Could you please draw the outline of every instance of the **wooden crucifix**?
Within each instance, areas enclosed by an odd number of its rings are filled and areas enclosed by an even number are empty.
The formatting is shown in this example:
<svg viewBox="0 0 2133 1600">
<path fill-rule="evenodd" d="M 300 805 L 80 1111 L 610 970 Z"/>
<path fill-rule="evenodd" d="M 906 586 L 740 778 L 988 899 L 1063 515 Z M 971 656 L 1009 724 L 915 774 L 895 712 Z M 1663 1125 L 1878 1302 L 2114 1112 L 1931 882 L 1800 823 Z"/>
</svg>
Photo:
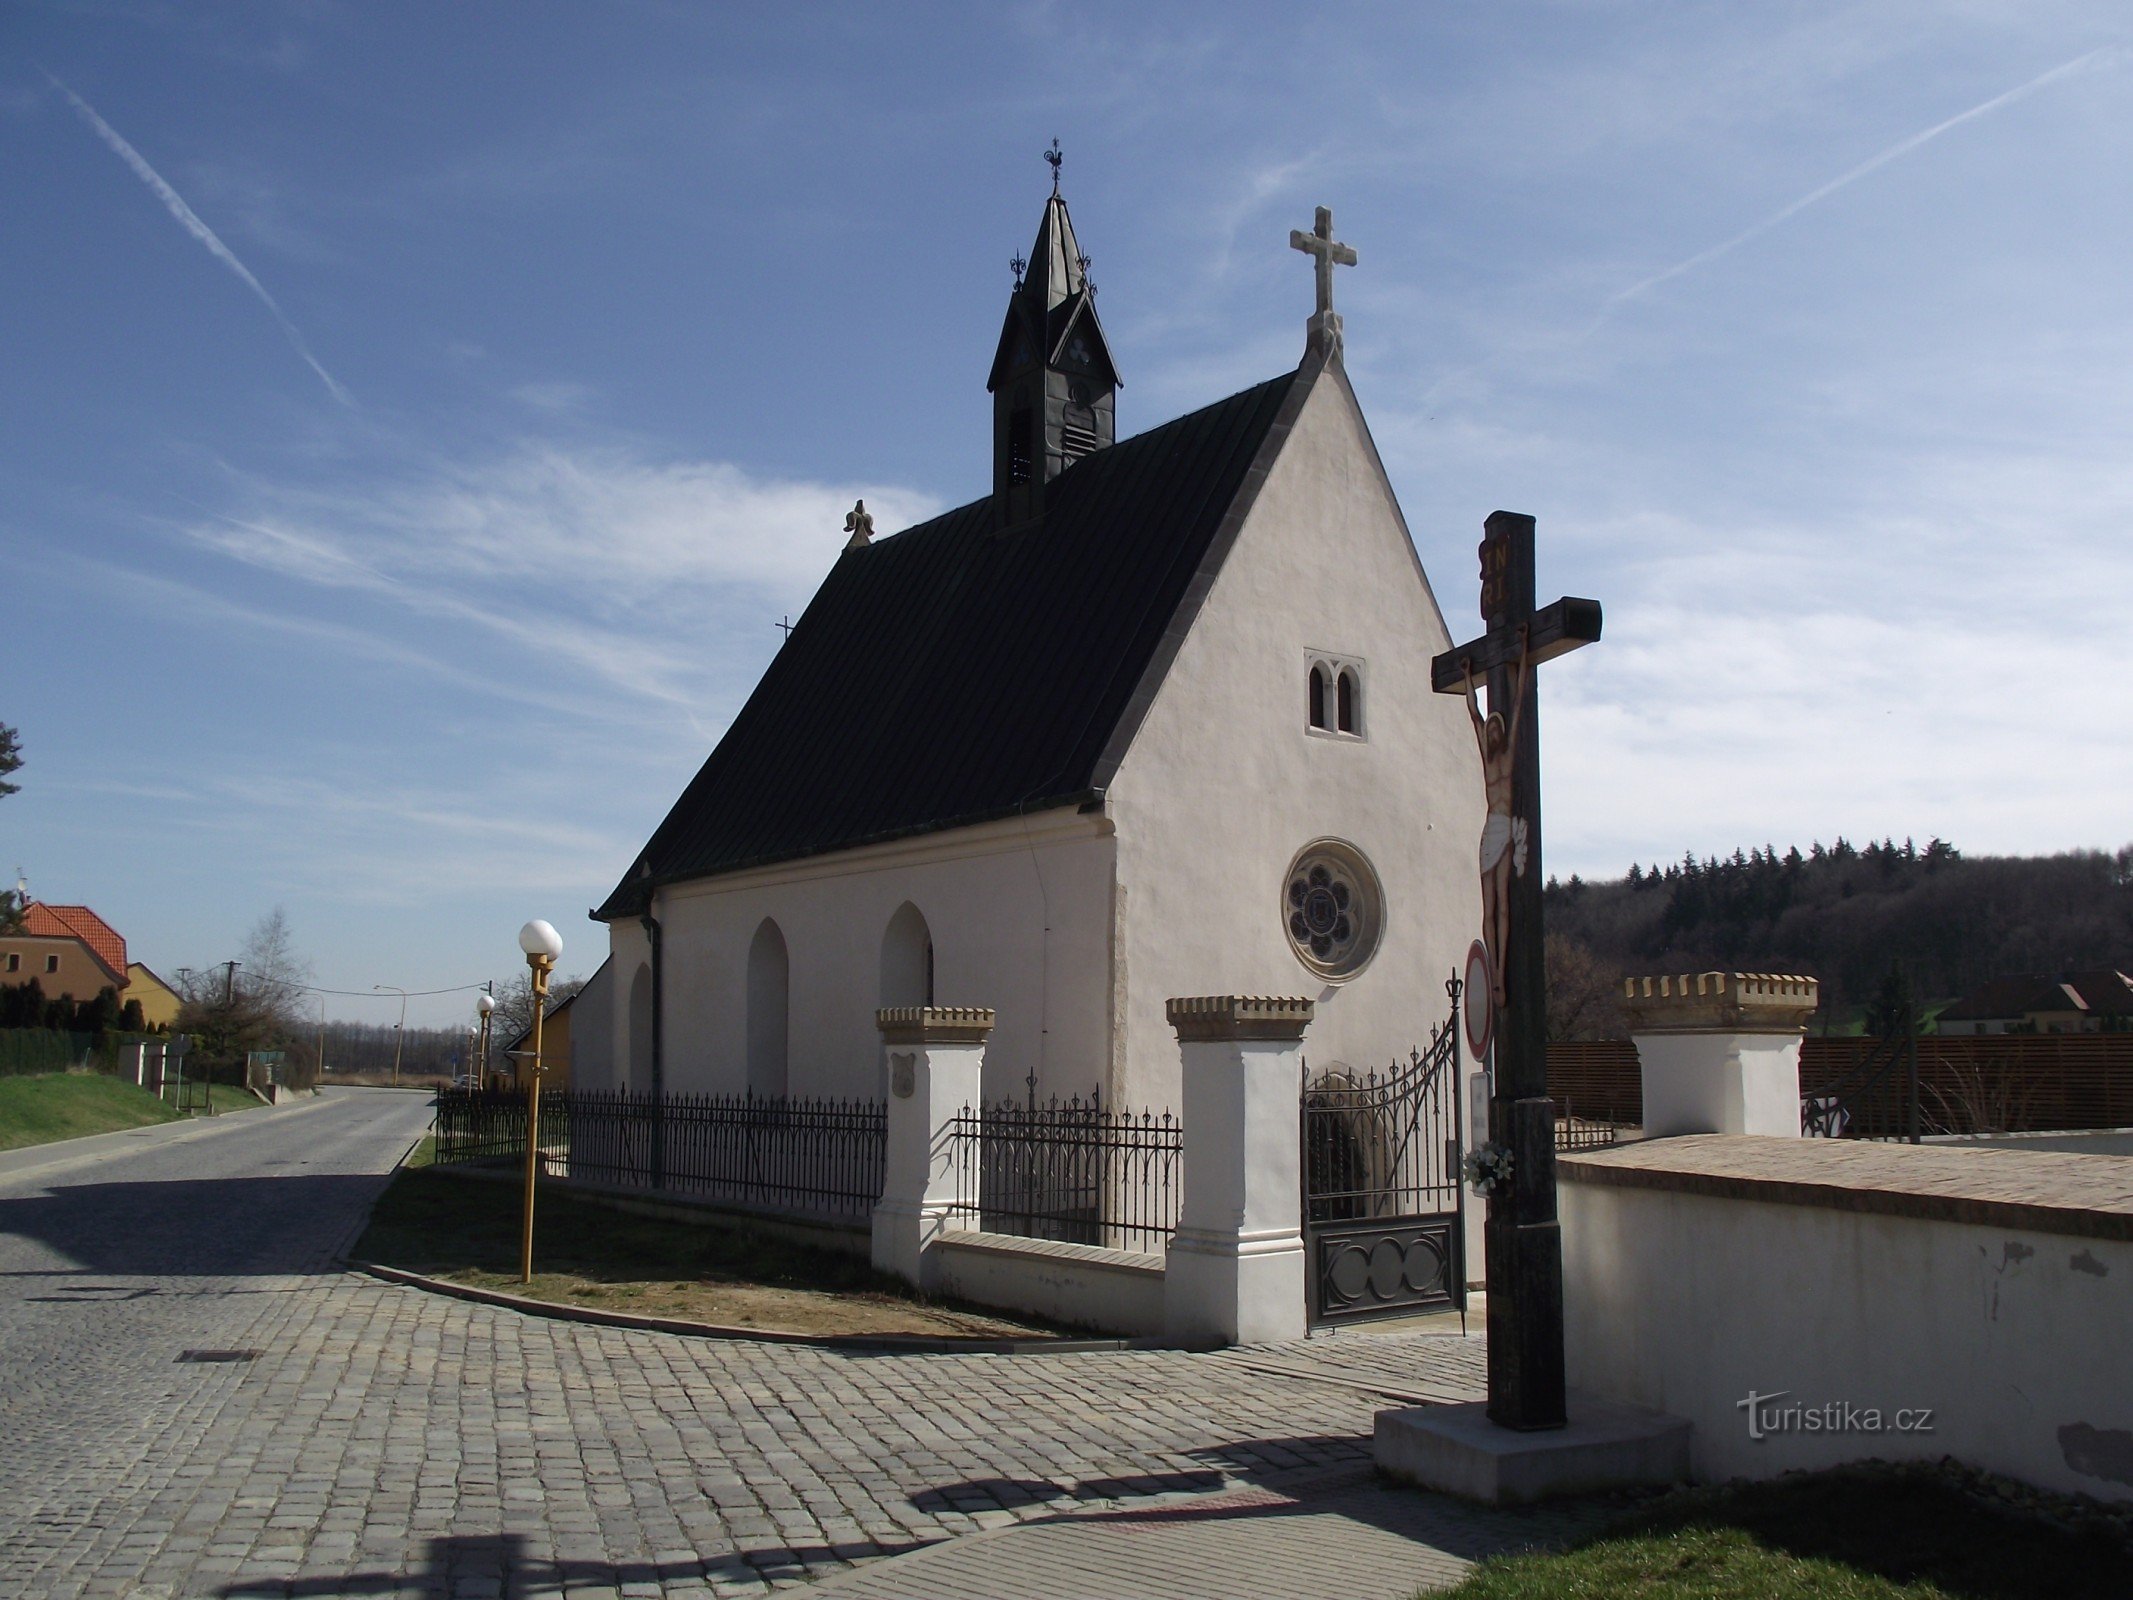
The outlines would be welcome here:
<svg viewBox="0 0 2133 1600">
<path fill-rule="evenodd" d="M 1512 1152 L 1508 1183 L 1490 1196 L 1485 1232 L 1488 1342 L 1488 1416 L 1501 1426 L 1530 1431 L 1565 1425 L 1561 1243 L 1556 1205 L 1553 1110 L 1547 1094 L 1538 709 L 1535 667 L 1601 637 L 1601 607 L 1595 600 L 1564 598 L 1535 610 L 1534 518 L 1500 510 L 1487 517 L 1480 551 L 1484 636 L 1433 658 L 1432 689 L 1467 696 L 1480 747 L 1489 812 L 1481 845 L 1485 927 L 1494 994 L 1494 1065 L 1489 1137 Z M 1472 697 L 1476 681 L 1486 683 L 1489 714 L 1482 716 Z"/>
</svg>

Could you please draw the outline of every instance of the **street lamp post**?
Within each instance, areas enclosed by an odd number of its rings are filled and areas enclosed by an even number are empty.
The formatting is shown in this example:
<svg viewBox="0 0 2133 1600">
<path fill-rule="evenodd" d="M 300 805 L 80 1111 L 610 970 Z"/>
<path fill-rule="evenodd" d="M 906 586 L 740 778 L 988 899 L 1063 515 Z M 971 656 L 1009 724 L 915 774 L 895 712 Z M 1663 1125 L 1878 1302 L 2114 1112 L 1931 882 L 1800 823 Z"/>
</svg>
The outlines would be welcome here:
<svg viewBox="0 0 2133 1600">
<path fill-rule="evenodd" d="M 491 1040 L 491 1019 L 496 1003 L 493 994 L 484 991 L 477 996 L 477 1008 L 479 1017 L 478 1040 L 473 1067 L 474 1087 L 484 1089 L 489 1086 L 487 1063 Z"/>
<path fill-rule="evenodd" d="M 406 1009 L 408 992 L 398 986 L 377 984 L 373 986 L 375 991 L 396 992 L 401 996 L 400 1018 L 397 1026 L 392 1081 L 394 1087 L 399 1087 Z"/>
<path fill-rule="evenodd" d="M 541 919 L 524 924 L 518 939 L 530 967 L 532 999 L 530 1069 L 528 1074 L 526 1155 L 521 1260 L 521 1283 L 531 1283 L 534 1207 L 539 1142 L 538 1127 L 544 1013 L 550 975 L 562 949 L 562 940 L 553 926 Z"/>
</svg>

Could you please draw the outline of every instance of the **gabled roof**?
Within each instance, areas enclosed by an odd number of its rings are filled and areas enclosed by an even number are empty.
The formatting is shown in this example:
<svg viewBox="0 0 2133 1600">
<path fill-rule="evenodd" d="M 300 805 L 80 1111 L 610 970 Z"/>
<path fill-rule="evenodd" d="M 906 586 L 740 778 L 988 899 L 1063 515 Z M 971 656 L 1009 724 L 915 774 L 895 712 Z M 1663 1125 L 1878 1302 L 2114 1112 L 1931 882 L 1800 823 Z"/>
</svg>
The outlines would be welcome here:
<svg viewBox="0 0 2133 1600">
<path fill-rule="evenodd" d="M 2070 974 L 2066 980 L 2067 985 L 2080 999 L 2085 1010 L 2091 1015 L 2133 1015 L 2133 981 L 2114 969 L 2093 969 Z"/>
<path fill-rule="evenodd" d="M 1001 535 L 990 496 L 841 556 L 720 743 L 595 916 L 605 921 L 639 912 L 656 886 L 1091 799 L 1106 786 L 1318 370 L 1314 363 L 1077 461 L 1047 485 L 1041 522 Z"/>
<path fill-rule="evenodd" d="M 24 909 L 22 932 L 33 937 L 77 938 L 95 955 L 121 986 L 125 983 L 128 963 L 124 938 L 88 907 L 77 905 L 54 905 L 33 901 Z"/>
<path fill-rule="evenodd" d="M 160 989 L 176 998 L 176 993 L 170 985 L 144 963 L 134 961 L 129 963 L 126 972 L 129 987 L 145 979 Z"/>
<path fill-rule="evenodd" d="M 2016 1020 L 2032 1012 L 2051 1012 L 2083 1009 L 2081 999 L 2059 980 L 2047 974 L 2025 974 L 1993 978 L 1939 1013 L 1938 1021 Z"/>
</svg>

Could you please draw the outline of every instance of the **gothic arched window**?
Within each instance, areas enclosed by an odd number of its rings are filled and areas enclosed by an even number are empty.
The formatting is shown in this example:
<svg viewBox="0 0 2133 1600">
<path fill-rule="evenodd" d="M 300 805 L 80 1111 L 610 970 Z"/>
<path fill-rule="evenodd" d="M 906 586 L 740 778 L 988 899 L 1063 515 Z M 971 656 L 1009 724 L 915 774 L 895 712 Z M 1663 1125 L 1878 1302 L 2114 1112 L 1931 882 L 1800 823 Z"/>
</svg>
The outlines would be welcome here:
<svg viewBox="0 0 2133 1600">
<path fill-rule="evenodd" d="M 1327 652 L 1307 650 L 1307 692 L 1308 730 L 1324 735 L 1364 739 L 1362 695 L 1362 664 L 1352 658 L 1343 658 Z"/>
</svg>

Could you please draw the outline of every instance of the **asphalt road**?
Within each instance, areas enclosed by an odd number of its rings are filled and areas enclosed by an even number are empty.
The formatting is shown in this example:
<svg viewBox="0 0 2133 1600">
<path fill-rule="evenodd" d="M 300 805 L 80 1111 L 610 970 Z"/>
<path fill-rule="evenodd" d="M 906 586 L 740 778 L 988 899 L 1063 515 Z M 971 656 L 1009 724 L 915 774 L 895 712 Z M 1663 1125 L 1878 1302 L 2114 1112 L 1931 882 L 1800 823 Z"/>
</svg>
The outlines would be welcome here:
<svg viewBox="0 0 2133 1600">
<path fill-rule="evenodd" d="M 253 1349 L 261 1319 L 276 1299 L 304 1291 L 354 1238 L 397 1161 L 429 1124 L 430 1097 L 412 1092 L 340 1090 L 313 1102 L 95 1140 L 87 1152 L 65 1160 L 65 1147 L 16 1153 L 9 1166 L 45 1161 L 28 1173 L 0 1171 L 0 1561 L 0 1592 L 12 1592 L 24 1540 L 34 1549 L 99 1518 L 111 1499 L 154 1468 L 160 1443 L 186 1434 L 188 1422 L 219 1406 L 247 1364 L 184 1360 L 188 1352 Z"/>
</svg>

